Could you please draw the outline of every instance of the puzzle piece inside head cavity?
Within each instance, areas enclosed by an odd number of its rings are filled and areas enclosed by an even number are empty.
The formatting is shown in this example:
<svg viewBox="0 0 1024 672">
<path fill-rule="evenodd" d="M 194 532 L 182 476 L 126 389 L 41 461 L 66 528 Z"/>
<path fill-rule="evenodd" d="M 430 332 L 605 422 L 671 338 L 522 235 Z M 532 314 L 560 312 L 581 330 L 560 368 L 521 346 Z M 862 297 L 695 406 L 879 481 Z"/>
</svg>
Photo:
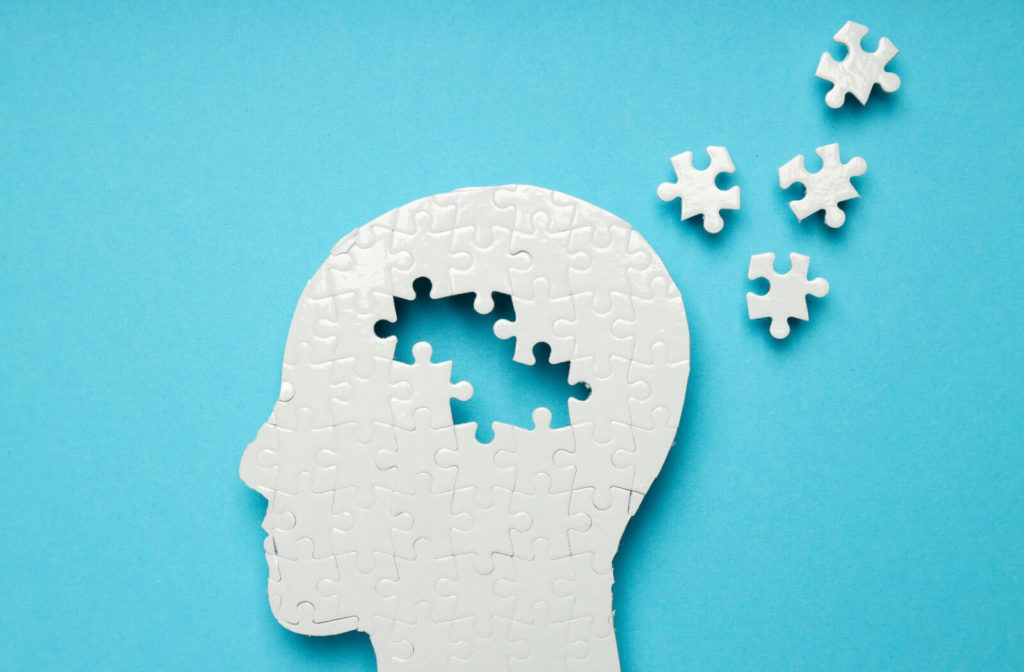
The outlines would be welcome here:
<svg viewBox="0 0 1024 672">
<path fill-rule="evenodd" d="M 308 284 L 298 303 L 286 344 L 281 393 L 270 416 L 242 457 L 240 476 L 268 499 L 266 552 L 271 610 L 284 627 L 307 635 L 327 635 L 358 629 L 370 634 L 380 669 L 619 669 L 612 621 L 611 564 L 625 527 L 663 463 L 679 423 L 689 369 L 689 338 L 682 299 L 660 259 L 637 232 L 610 213 L 567 195 L 526 185 L 467 189 L 423 199 L 394 210 L 344 237 Z M 417 344 L 412 365 L 394 360 L 396 338 L 379 338 L 372 327 L 380 320 L 395 320 L 394 298 L 414 296 L 413 282 L 428 278 L 435 298 L 473 292 L 477 311 L 490 313 L 492 291 L 510 292 L 516 319 L 495 324 L 497 336 L 516 339 L 515 359 L 530 364 L 535 343 L 549 343 L 553 360 L 570 362 L 570 374 L 592 387 L 587 402 L 569 403 L 569 427 L 552 427 L 548 409 L 536 409 L 531 428 L 495 423 L 492 441 L 478 442 L 475 423 L 453 423 L 450 402 L 473 394 L 471 385 L 451 381 L 451 362 L 434 362 L 429 344 Z"/>
<path fill-rule="evenodd" d="M 706 151 L 710 159 L 710 164 L 707 168 L 700 170 L 693 168 L 693 152 L 687 151 L 672 157 L 671 162 L 677 176 L 677 183 L 662 183 L 656 191 L 660 199 L 667 202 L 677 198 L 681 199 L 681 219 L 685 220 L 699 214 L 703 216 L 703 227 L 709 233 L 717 233 L 723 229 L 724 222 L 720 212 L 723 209 L 740 209 L 740 189 L 737 185 L 723 191 L 716 186 L 715 179 L 721 173 L 734 173 L 734 166 L 726 148 L 719 146 L 708 146 Z"/>
<path fill-rule="evenodd" d="M 806 296 L 824 297 L 829 291 L 829 283 L 821 278 L 807 280 L 810 257 L 795 253 L 790 253 L 791 269 L 787 273 L 779 274 L 774 269 L 775 254 L 770 252 L 751 256 L 748 279 L 767 278 L 771 287 L 766 295 L 758 295 L 749 291 L 747 295 L 749 319 L 771 318 L 770 333 L 775 339 L 783 339 L 790 334 L 789 317 L 805 321 L 809 319 L 806 300 Z"/>
<path fill-rule="evenodd" d="M 867 102 L 871 90 L 876 83 L 886 92 L 891 93 L 897 91 L 901 82 L 899 76 L 885 70 L 885 66 L 899 51 L 887 37 L 881 37 L 876 52 L 865 52 L 861 46 L 861 42 L 868 32 L 868 27 L 849 20 L 834 36 L 834 41 L 847 46 L 848 52 L 844 59 L 838 62 L 828 53 L 823 53 L 815 73 L 816 77 L 832 82 L 834 87 L 825 96 L 827 106 L 836 109 L 844 104 L 847 93 L 852 93 L 863 106 Z"/>
<path fill-rule="evenodd" d="M 843 201 L 858 198 L 859 194 L 850 181 L 852 177 L 863 175 L 867 168 L 866 161 L 860 157 L 855 157 L 845 164 L 841 163 L 838 142 L 815 149 L 815 153 L 823 160 L 822 169 L 815 173 L 807 171 L 803 155 L 798 155 L 779 168 L 779 183 L 781 188 L 786 189 L 798 182 L 805 184 L 805 195 L 802 199 L 790 201 L 790 208 L 800 221 L 817 211 L 825 210 L 825 223 L 832 228 L 839 228 L 845 223 L 846 215 L 838 204 Z"/>
</svg>

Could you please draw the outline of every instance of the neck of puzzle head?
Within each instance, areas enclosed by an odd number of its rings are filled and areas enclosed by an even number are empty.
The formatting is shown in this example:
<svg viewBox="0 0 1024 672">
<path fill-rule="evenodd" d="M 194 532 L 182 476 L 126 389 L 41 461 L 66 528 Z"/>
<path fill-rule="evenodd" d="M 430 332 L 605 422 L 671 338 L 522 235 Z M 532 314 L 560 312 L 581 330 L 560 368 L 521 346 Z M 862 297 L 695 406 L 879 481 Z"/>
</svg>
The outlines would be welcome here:
<svg viewBox="0 0 1024 672">
<path fill-rule="evenodd" d="M 462 616 L 458 613 L 420 614 L 416 624 L 391 621 L 371 634 L 379 671 L 385 672 L 463 669 L 485 672 L 515 670 L 578 670 L 582 672 L 620 672 L 620 666 L 613 624 L 611 572 L 596 572 L 589 556 L 570 556 L 554 560 L 545 560 L 543 568 L 536 568 L 536 560 L 510 558 L 512 580 L 505 584 L 489 610 L 477 606 L 474 616 Z M 527 595 L 535 595 L 537 583 L 548 584 L 549 600 L 528 604 Z"/>
</svg>

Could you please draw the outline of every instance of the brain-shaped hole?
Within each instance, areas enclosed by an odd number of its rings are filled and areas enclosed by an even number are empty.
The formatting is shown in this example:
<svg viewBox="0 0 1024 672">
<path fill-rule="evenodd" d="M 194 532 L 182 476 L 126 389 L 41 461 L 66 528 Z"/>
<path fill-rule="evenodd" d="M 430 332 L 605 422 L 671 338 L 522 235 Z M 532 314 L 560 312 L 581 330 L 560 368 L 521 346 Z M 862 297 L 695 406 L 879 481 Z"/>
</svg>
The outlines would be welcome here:
<svg viewBox="0 0 1024 672">
<path fill-rule="evenodd" d="M 477 422 L 477 440 L 485 443 L 493 437 L 492 421 L 525 427 L 533 427 L 532 412 L 543 406 L 552 412 L 552 427 L 568 426 L 569 422 L 568 400 L 572 398 L 583 400 L 589 396 L 590 390 L 586 383 L 568 384 L 569 362 L 550 362 L 551 347 L 542 341 L 533 347 L 535 365 L 527 365 L 513 360 L 514 339 L 503 340 L 494 335 L 493 326 L 496 321 L 516 319 L 511 297 L 502 293 L 493 293 L 495 308 L 490 313 L 481 315 L 473 309 L 474 294 L 463 294 L 435 299 L 429 297 L 430 281 L 422 277 L 414 283 L 416 298 L 412 300 L 395 298 L 396 322 L 380 321 L 374 327 L 378 337 L 397 336 L 395 360 L 409 364 L 414 362 L 413 347 L 417 342 L 428 341 L 433 348 L 433 362 L 452 360 L 452 381 L 468 380 L 475 388 L 472 397 L 465 401 L 453 399 L 452 416 L 455 423 Z"/>
</svg>

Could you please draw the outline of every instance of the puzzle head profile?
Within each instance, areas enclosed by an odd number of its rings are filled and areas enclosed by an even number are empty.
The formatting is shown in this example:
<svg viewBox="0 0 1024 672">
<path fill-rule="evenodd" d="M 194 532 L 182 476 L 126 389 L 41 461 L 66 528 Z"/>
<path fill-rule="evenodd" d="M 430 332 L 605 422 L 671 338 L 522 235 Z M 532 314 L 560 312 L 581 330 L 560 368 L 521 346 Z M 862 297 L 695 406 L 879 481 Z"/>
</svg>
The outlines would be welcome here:
<svg viewBox="0 0 1024 672">
<path fill-rule="evenodd" d="M 630 225 L 600 208 L 558 192 L 516 185 L 462 190 L 419 200 L 391 211 L 345 236 L 306 286 L 298 302 L 286 344 L 280 398 L 243 457 L 239 473 L 246 484 L 268 498 L 265 545 L 272 613 L 285 627 L 307 635 L 328 635 L 358 629 L 369 633 L 381 668 L 431 669 L 457 659 L 487 670 L 517 663 L 537 669 L 574 660 L 587 669 L 618 669 L 612 614 L 612 560 L 625 527 L 657 475 L 675 437 L 689 373 L 689 339 L 682 298 L 658 256 Z M 552 361 L 570 361 L 570 379 L 590 386 L 587 400 L 569 400 L 569 426 L 552 427 L 547 409 L 535 410 L 532 428 L 495 423 L 492 442 L 477 441 L 475 423 L 453 424 L 449 399 L 467 397 L 472 388 L 450 381 L 450 363 L 432 363 L 429 345 L 418 345 L 413 365 L 394 361 L 396 338 L 378 338 L 373 325 L 395 318 L 394 297 L 414 298 L 413 281 L 428 277 L 434 298 L 473 291 L 478 312 L 491 311 L 493 291 L 511 294 L 516 318 L 494 327 L 497 336 L 517 339 L 516 359 L 532 364 L 532 343 L 549 342 Z"/>
</svg>

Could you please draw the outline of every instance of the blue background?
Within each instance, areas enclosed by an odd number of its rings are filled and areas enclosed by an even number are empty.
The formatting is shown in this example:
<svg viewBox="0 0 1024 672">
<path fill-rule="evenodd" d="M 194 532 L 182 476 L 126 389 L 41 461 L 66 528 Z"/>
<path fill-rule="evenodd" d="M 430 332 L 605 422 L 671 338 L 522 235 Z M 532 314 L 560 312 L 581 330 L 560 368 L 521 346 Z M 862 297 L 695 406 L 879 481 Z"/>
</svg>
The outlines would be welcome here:
<svg viewBox="0 0 1024 672">
<path fill-rule="evenodd" d="M 186 667 L 373 670 L 372 649 L 363 635 L 308 640 L 279 628 L 266 605 L 260 499 L 237 478 L 237 462 L 276 398 L 285 332 L 302 286 L 343 233 L 398 205 L 453 187 L 523 182 L 561 190 L 602 206 L 629 221 L 655 245 L 682 290 L 692 330 L 693 370 L 679 441 L 617 557 L 616 620 L 624 670 L 1018 670 L 1024 668 L 1024 488 L 1021 231 L 1022 3 L 868 3 L 654 3 L 554 8 L 545 3 L 359 6 L 225 2 L 211 7 L 148 3 L 5 3 L 0 6 L 0 392 L 4 560 L 0 572 L 0 667 L 163 669 Z M 812 273 L 829 279 L 833 292 L 810 305 L 812 319 L 779 344 L 745 314 L 747 259 L 762 251 L 809 253 Z M 869 162 L 844 229 L 828 231 L 819 217 L 797 224 L 777 183 L 777 166 L 832 141 Z M 812 76 L 821 51 L 844 52 L 830 37 L 849 18 L 869 25 L 868 49 L 884 34 L 902 50 L 891 66 L 904 80 L 901 90 L 831 112 L 822 101 L 828 85 Z M 741 185 L 743 207 L 714 238 L 655 196 L 656 185 L 671 178 L 671 154 L 726 144 L 738 169 L 719 183 Z M 489 372 L 468 370 L 482 397 L 498 385 Z M 527 418 L 533 398 L 525 393 L 511 412 Z M 458 351 L 456 334 L 441 334 L 438 349 Z"/>
</svg>

